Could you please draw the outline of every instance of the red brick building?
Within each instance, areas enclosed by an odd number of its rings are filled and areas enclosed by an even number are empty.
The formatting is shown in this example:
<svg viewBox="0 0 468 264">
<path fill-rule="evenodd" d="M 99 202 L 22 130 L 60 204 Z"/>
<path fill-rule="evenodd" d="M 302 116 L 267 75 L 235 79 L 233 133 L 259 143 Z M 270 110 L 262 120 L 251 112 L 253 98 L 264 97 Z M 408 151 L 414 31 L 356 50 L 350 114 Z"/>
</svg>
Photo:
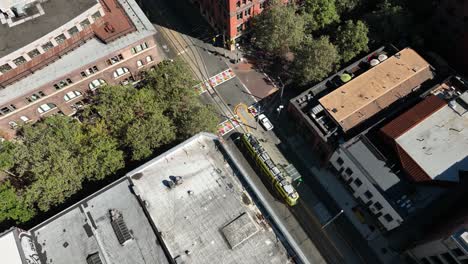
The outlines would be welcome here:
<svg viewBox="0 0 468 264">
<path fill-rule="evenodd" d="M 262 12 L 265 6 L 266 0 L 230 0 L 222 1 L 200 0 L 191 0 L 200 10 L 201 13 L 212 27 L 220 34 L 224 35 L 226 42 L 235 43 L 238 38 L 241 37 L 244 32 L 248 30 L 250 26 L 249 22 L 250 18 Z"/>
<path fill-rule="evenodd" d="M 83 99 L 103 84 L 126 84 L 137 80 L 141 71 L 154 65 L 162 59 L 154 37 L 156 31 L 134 0 L 48 0 L 46 1 L 22 1 L 30 3 L 20 7 L 1 6 L 0 19 L 0 101 L 0 136 L 8 138 L 14 136 L 17 127 L 23 123 L 36 121 L 46 116 L 58 113 L 72 116 L 83 104 Z"/>
</svg>

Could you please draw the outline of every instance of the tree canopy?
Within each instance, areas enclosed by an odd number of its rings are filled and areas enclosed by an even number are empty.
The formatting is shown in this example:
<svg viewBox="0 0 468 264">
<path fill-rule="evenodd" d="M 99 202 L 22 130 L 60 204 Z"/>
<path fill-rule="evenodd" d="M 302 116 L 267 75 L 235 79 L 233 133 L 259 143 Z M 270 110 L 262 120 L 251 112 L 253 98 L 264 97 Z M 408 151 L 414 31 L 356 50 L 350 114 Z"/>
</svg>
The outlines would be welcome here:
<svg viewBox="0 0 468 264">
<path fill-rule="evenodd" d="M 335 0 L 305 0 L 303 6 L 302 10 L 305 22 L 306 28 L 309 32 L 311 32 L 322 29 L 326 26 L 335 22 L 338 22 L 340 17 L 339 16 L 335 4 Z"/>
<path fill-rule="evenodd" d="M 293 63 L 293 72 L 296 78 L 302 86 L 311 82 L 318 81 L 328 76 L 328 75 L 336 66 L 340 59 L 336 47 L 330 42 L 328 37 L 324 36 L 316 39 L 310 38 L 306 39 L 302 44 L 295 52 L 297 55 Z"/>
<path fill-rule="evenodd" d="M 147 75 L 142 87 L 136 88 L 129 86 L 104 86 L 99 88 L 97 94 L 93 96 L 93 104 L 87 107 L 81 122 L 67 116 L 55 115 L 33 124 L 29 123 L 20 128 L 17 140 L 0 142 L 0 170 L 8 170 L 9 180 L 0 184 L 0 222 L 8 220 L 23 222 L 27 221 L 35 215 L 37 211 L 45 211 L 64 202 L 68 198 L 79 191 L 85 181 L 101 180 L 115 173 L 125 166 L 125 161 L 146 159 L 151 156 L 159 147 L 177 140 L 183 140 L 201 131 L 215 132 L 218 121 L 217 116 L 211 107 L 202 104 L 193 88 L 195 83 L 187 67 L 180 60 L 163 62 Z"/>
<path fill-rule="evenodd" d="M 253 35 L 255 39 L 255 43 L 263 50 L 278 55 L 282 55 L 299 44 L 304 37 L 304 20 L 302 16 L 296 16 L 297 8 L 293 5 L 284 5 L 278 1 L 275 1 L 267 11 L 253 18 Z"/>
<path fill-rule="evenodd" d="M 347 20 L 345 24 L 339 27 L 337 31 L 336 38 L 336 44 L 340 54 L 342 61 L 346 63 L 360 53 L 364 51 L 368 51 L 368 41 L 369 43 L 368 34 L 369 31 L 367 27 L 363 22 L 359 20 L 355 22 L 351 20 Z"/>
<path fill-rule="evenodd" d="M 24 198 L 20 195 L 18 195 L 18 191 L 11 184 L 9 180 L 0 184 L 0 222 L 8 220 L 12 220 L 18 222 L 25 222 L 31 219 L 35 214 L 35 210 L 32 205 L 27 203 Z"/>
<path fill-rule="evenodd" d="M 370 28 L 372 39 L 377 42 L 390 42 L 399 40 L 403 35 L 407 34 L 411 34 L 410 32 L 413 27 L 411 25 L 412 17 L 409 11 L 401 6 L 392 2 L 393 1 L 385 0 L 380 4 L 379 4 L 377 9 L 367 16 L 366 20 Z"/>
</svg>

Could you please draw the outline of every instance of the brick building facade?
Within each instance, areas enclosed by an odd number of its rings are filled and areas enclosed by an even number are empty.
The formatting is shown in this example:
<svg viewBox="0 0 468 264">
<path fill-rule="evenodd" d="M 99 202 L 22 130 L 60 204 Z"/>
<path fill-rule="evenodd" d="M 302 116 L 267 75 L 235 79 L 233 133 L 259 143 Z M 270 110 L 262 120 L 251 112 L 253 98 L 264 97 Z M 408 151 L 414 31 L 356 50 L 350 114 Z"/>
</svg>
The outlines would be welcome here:
<svg viewBox="0 0 468 264">
<path fill-rule="evenodd" d="M 226 43 L 235 43 L 238 38 L 242 36 L 244 32 L 248 31 L 250 26 L 250 18 L 261 13 L 265 6 L 267 0 L 230 0 L 222 1 L 200 0 L 191 0 L 200 10 L 202 15 L 208 22 L 219 34 L 224 35 Z"/>
<path fill-rule="evenodd" d="M 72 115 L 83 106 L 83 99 L 99 87 L 106 84 L 127 84 L 139 79 L 141 71 L 151 68 L 162 59 L 154 37 L 156 31 L 133 0 L 78 0 L 81 5 L 90 4 L 99 14 L 94 13 L 90 15 L 88 9 L 74 17 L 70 17 L 70 21 L 77 21 L 71 24 L 64 20 L 67 26 L 60 25 L 58 29 L 46 26 L 50 22 L 46 16 L 51 16 L 56 11 L 68 11 L 66 10 L 53 10 L 65 0 L 33 1 L 43 9 L 43 14 L 29 22 L 36 22 L 30 24 L 26 21 L 17 25 L 13 24 L 15 18 L 9 17 L 4 11 L 0 29 L 14 36 L 13 30 L 42 30 L 46 33 L 54 32 L 54 35 L 65 36 L 62 42 L 57 41 L 57 37 L 46 35 L 40 38 L 28 39 L 0 55 L 0 136 L 10 138 L 15 135 L 17 127 L 26 122 L 33 122 L 50 115 L 58 113 L 66 115 Z M 7 39 L 1 39 L 0 46 L 10 47 Z M 88 21 L 85 27 L 79 27 L 84 21 Z M 46 49 L 47 43 L 52 43 L 53 47 Z M 31 50 L 40 52 L 33 57 Z M 58 2 L 53 6 L 46 6 L 52 2 Z"/>
</svg>

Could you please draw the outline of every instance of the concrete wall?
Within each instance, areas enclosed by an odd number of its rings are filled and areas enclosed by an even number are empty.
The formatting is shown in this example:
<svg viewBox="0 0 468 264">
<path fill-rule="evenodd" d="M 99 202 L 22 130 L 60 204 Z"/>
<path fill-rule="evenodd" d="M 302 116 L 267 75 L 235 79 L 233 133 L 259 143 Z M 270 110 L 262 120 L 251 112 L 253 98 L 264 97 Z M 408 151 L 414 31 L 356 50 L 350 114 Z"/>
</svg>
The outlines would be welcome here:
<svg viewBox="0 0 468 264">
<path fill-rule="evenodd" d="M 334 167 L 340 174 L 341 178 L 352 191 L 352 195 L 356 198 L 358 198 L 364 202 L 372 213 L 374 214 L 382 225 L 387 231 L 398 227 L 403 221 L 403 219 L 393 207 L 386 199 L 380 191 L 367 177 L 361 170 L 341 149 L 337 149 L 330 158 L 330 165 Z M 389 215 L 394 219 L 392 221 L 388 221 L 383 217 L 387 214 Z M 362 183 L 360 186 L 356 186 L 355 179 L 359 179 Z M 368 199 L 365 194 L 368 190 L 371 193 L 372 197 Z M 375 205 L 377 201 L 383 208 L 379 210 Z M 352 171 L 351 176 L 347 172 L 348 168 Z M 339 164 L 338 159 L 342 159 L 343 164 Z"/>
<path fill-rule="evenodd" d="M 16 130 L 11 127 L 10 122 L 13 121 L 19 125 L 23 123 L 20 116 L 25 116 L 32 122 L 36 121 L 43 117 L 56 113 L 60 111 L 67 115 L 71 115 L 75 113 L 75 109 L 71 106 L 84 98 L 83 97 L 92 92 L 89 85 L 93 80 L 102 79 L 108 84 L 118 84 L 126 81 L 130 77 L 136 79 L 140 78 L 138 73 L 155 65 L 162 60 L 161 56 L 158 51 L 154 37 L 151 36 L 134 44 L 116 52 L 103 57 L 99 60 L 82 68 L 69 73 L 65 76 L 61 76 L 52 82 L 38 88 L 30 93 L 17 98 L 8 103 L 15 106 L 16 110 L 0 117 L 0 131 L 3 132 L 1 136 L 9 138 L 15 135 Z M 42 114 L 38 112 L 38 107 L 43 104 L 51 103 L 55 104 L 57 108 Z M 66 80 L 67 78 L 72 80 L 73 83 L 61 89 L 57 90 L 53 85 L 62 80 Z M 66 102 L 63 97 L 70 91 L 78 91 L 83 95 Z M 31 103 L 25 98 L 40 91 L 45 92 L 45 96 Z M 148 48 L 136 54 L 132 54 L 131 48 L 145 42 L 148 44 Z M 81 76 L 81 72 L 93 66 L 97 66 L 99 71 L 86 77 Z M 129 72 L 115 79 L 113 74 L 115 70 L 122 67 L 129 68 Z M 110 58 L 119 55 L 121 53 L 124 59 L 110 66 L 106 61 Z M 145 58 L 150 55 L 154 61 L 148 63 Z M 143 66 L 137 67 L 137 60 L 143 61 Z M 6 107 L 3 104 L 0 108 Z"/>
</svg>

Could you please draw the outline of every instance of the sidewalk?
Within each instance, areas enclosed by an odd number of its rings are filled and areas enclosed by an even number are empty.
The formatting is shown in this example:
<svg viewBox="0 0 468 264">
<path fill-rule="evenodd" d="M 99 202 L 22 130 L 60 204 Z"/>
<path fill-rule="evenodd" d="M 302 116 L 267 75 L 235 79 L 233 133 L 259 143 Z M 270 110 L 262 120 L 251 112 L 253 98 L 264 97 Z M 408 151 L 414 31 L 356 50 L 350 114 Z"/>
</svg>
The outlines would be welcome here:
<svg viewBox="0 0 468 264">
<path fill-rule="evenodd" d="M 369 256 L 364 256 L 367 263 L 376 263 L 374 262 L 368 262 L 373 258 L 377 258 L 383 263 L 402 263 L 399 254 L 390 250 L 388 242 L 380 232 L 370 230 L 368 225 L 360 222 L 353 211 L 352 208 L 358 205 L 358 203 L 345 187 L 341 184 L 337 177 L 329 171 L 318 166 L 317 162 L 318 158 L 315 157 L 314 153 L 311 153 L 309 145 L 299 136 L 294 131 L 294 126 L 289 119 L 286 112 L 280 119 L 281 127 L 280 133 L 282 138 L 284 138 L 290 148 L 294 150 L 293 153 L 302 163 L 309 172 L 309 176 L 313 177 L 315 182 L 319 183 L 321 187 L 339 208 L 344 210 L 345 218 L 352 224 L 351 228 L 345 228 L 334 223 L 332 229 L 339 231 L 335 233 L 339 236 L 342 231 L 346 235 L 345 240 L 352 241 L 347 243 L 357 251 Z M 366 254 L 364 246 L 359 243 L 352 243 L 362 240 L 364 244 L 372 250 L 372 254 Z M 351 232 L 353 227 L 358 232 Z M 353 238 L 351 234 L 356 233 Z M 323 200 L 326 205 L 327 201 Z"/>
</svg>

